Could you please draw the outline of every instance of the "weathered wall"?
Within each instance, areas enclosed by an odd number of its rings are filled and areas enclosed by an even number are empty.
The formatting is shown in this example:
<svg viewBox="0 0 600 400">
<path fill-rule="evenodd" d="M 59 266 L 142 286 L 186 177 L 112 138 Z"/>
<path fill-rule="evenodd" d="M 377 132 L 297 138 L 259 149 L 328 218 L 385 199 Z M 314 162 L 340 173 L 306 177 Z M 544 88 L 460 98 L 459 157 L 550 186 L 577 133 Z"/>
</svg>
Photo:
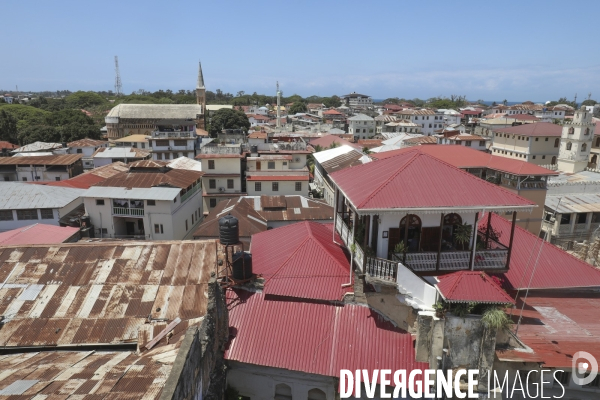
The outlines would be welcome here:
<svg viewBox="0 0 600 400">
<path fill-rule="evenodd" d="M 225 382 L 225 370 L 223 358 L 224 349 L 228 339 L 228 317 L 224 295 L 215 278 L 211 278 L 208 289 L 209 299 L 207 314 L 199 326 L 190 327 L 187 332 L 161 395 L 161 400 L 180 399 L 197 399 L 220 400 L 224 399 Z"/>
</svg>

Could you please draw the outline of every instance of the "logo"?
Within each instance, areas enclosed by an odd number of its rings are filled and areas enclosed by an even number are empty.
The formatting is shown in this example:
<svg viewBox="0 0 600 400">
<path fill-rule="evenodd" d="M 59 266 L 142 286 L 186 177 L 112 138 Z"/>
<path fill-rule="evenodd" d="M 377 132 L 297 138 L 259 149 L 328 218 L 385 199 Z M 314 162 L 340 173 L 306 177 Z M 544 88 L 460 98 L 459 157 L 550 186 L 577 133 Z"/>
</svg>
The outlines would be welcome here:
<svg viewBox="0 0 600 400">
<path fill-rule="evenodd" d="M 595 379 L 598 374 L 598 363 L 596 359 L 589 353 L 584 351 L 579 351 L 573 356 L 572 365 L 572 372 L 573 370 L 572 378 L 575 383 L 582 386 L 591 383 Z M 591 370 L 587 376 L 585 375 L 591 367 Z"/>
</svg>

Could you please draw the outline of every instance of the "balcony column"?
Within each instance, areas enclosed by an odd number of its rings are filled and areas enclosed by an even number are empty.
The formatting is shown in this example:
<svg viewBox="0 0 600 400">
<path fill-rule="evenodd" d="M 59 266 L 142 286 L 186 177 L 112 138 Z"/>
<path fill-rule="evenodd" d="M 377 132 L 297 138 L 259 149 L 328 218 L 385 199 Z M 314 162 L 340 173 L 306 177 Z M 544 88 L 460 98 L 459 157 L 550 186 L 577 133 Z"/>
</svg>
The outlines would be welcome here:
<svg viewBox="0 0 600 400">
<path fill-rule="evenodd" d="M 488 212 L 488 217 L 486 231 L 485 246 L 487 250 L 489 247 L 489 236 L 491 228 L 491 219 L 492 217 L 491 212 Z"/>
<path fill-rule="evenodd" d="M 470 270 L 474 270 L 474 262 L 476 249 L 477 241 L 477 231 L 479 219 L 479 212 L 477 212 L 475 216 L 475 221 L 472 230 L 473 239 L 472 240 L 472 247 L 470 257 Z"/>
<path fill-rule="evenodd" d="M 406 257 L 408 242 L 408 232 L 409 228 L 410 214 L 407 213 L 406 216 L 405 227 L 403 244 L 404 244 L 403 260 L 403 264 L 406 264 Z M 394 249 L 392 249 L 393 253 Z"/>
<path fill-rule="evenodd" d="M 439 271 L 440 267 L 441 258 L 442 240 L 443 233 L 444 217 L 444 213 L 441 213 L 440 225 L 439 238 L 438 249 L 436 266 L 436 270 Z"/>
<path fill-rule="evenodd" d="M 338 206 L 339 192 L 336 187 L 334 190 L 334 227 L 332 235 L 332 241 L 335 242 L 335 233 L 337 228 L 338 210 Z"/>
<path fill-rule="evenodd" d="M 367 249 L 366 248 L 368 244 L 370 225 L 370 221 L 371 215 L 367 215 L 362 218 L 364 226 L 363 245 L 363 249 Z"/>
<path fill-rule="evenodd" d="M 517 213 L 515 210 L 513 213 L 510 238 L 507 256 L 506 268 L 508 269 L 510 264 L 511 255 L 513 243 L 514 233 L 516 222 Z"/>
</svg>

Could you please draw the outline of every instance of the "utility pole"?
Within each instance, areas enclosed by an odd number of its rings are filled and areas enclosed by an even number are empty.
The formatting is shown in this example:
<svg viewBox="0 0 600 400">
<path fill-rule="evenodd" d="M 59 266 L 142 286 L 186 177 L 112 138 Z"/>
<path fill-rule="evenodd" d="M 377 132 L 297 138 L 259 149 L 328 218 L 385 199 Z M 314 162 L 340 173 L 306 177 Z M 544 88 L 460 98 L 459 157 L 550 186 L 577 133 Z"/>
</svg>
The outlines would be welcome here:
<svg viewBox="0 0 600 400">
<path fill-rule="evenodd" d="M 115 56 L 115 96 L 118 97 L 122 95 L 122 86 L 119 68 L 118 60 L 118 56 Z"/>
<path fill-rule="evenodd" d="M 576 93 L 574 99 L 574 103 L 576 109 L 577 107 L 577 93 Z"/>
<path fill-rule="evenodd" d="M 277 118 L 276 127 L 279 128 L 280 128 L 280 100 L 281 94 L 278 81 L 277 82 Z"/>
</svg>

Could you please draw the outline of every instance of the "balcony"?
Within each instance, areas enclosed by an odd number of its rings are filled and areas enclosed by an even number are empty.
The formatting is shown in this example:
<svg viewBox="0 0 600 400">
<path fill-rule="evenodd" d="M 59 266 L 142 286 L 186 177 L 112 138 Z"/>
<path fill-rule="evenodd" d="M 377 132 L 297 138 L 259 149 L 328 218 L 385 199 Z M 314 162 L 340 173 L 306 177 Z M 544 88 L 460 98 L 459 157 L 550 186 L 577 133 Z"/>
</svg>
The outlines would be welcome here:
<svg viewBox="0 0 600 400">
<path fill-rule="evenodd" d="M 113 206 L 113 215 L 118 216 L 128 216 L 143 217 L 144 215 L 144 209 L 142 208 L 137 208 L 121 207 Z"/>
<path fill-rule="evenodd" d="M 158 139 L 177 138 L 194 138 L 194 132 L 182 130 L 172 131 L 160 131 L 156 130 L 152 132 L 152 138 Z"/>
<path fill-rule="evenodd" d="M 194 193 L 198 192 L 201 185 L 198 183 L 185 193 L 182 195 L 181 196 L 181 203 L 183 203 L 189 198 L 194 195 Z"/>
<path fill-rule="evenodd" d="M 364 252 L 360 245 L 356 242 L 352 236 L 352 231 L 345 223 L 340 216 L 336 216 L 336 230 L 340 236 L 343 242 L 350 251 L 354 250 L 353 258 L 354 262 L 362 273 L 364 269 L 365 257 Z"/>
</svg>

